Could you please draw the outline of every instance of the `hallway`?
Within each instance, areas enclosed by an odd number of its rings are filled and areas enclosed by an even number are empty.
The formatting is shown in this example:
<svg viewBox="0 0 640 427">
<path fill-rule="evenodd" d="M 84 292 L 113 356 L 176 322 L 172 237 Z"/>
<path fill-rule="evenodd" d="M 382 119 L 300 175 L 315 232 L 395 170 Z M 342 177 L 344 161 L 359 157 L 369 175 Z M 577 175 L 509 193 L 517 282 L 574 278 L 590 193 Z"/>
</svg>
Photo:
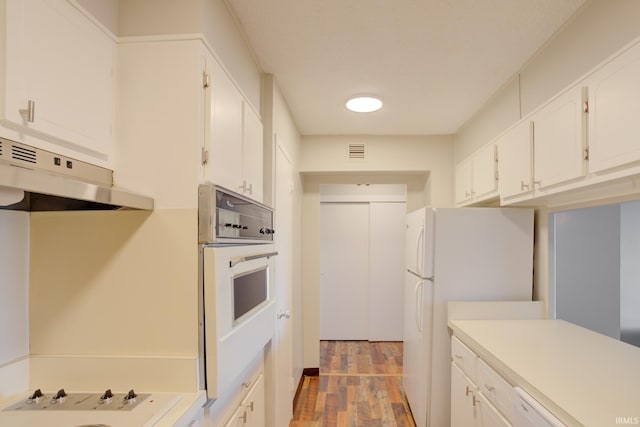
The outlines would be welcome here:
<svg viewBox="0 0 640 427">
<path fill-rule="evenodd" d="M 414 427 L 414 423 L 402 389 L 402 342 L 333 341 L 320 341 L 320 377 L 305 377 L 290 427 L 315 426 L 346 426 L 350 427 L 363 426 L 401 426 Z"/>
</svg>

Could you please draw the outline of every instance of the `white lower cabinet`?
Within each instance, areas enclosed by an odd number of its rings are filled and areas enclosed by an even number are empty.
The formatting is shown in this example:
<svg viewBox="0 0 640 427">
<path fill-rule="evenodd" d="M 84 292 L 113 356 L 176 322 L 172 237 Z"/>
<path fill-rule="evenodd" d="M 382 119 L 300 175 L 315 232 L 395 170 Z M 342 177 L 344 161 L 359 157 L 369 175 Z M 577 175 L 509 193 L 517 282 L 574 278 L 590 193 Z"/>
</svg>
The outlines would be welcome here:
<svg viewBox="0 0 640 427">
<path fill-rule="evenodd" d="M 456 337 L 452 337 L 451 348 L 452 359 L 451 380 L 451 427 L 511 427 L 511 421 L 513 417 L 514 391 L 513 387 L 482 360 L 470 349 Z"/>
<path fill-rule="evenodd" d="M 475 425 L 479 427 L 511 427 L 511 423 L 492 405 L 482 393 L 479 393 L 478 399 L 476 402 L 478 409 L 478 417 Z"/>
<path fill-rule="evenodd" d="M 476 415 L 477 387 L 462 371 L 455 362 L 452 362 L 451 375 L 451 427 L 471 427 L 476 425 Z"/>
<path fill-rule="evenodd" d="M 253 383 L 247 386 L 249 389 L 244 397 L 238 406 L 224 425 L 224 427 L 264 427 L 266 424 L 266 399 L 265 392 L 264 375 L 261 373 Z"/>
</svg>

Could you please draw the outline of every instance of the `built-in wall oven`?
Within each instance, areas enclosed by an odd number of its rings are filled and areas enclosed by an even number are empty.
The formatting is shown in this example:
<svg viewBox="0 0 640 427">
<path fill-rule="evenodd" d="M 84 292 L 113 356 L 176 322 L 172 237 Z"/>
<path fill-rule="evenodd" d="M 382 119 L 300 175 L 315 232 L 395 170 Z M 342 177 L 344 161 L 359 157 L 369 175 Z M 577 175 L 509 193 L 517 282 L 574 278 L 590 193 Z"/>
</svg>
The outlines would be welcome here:
<svg viewBox="0 0 640 427">
<path fill-rule="evenodd" d="M 201 384 L 206 385 L 208 399 L 216 399 L 236 381 L 245 369 L 263 350 L 265 345 L 273 338 L 275 331 L 275 258 L 277 254 L 273 241 L 273 209 L 221 187 L 207 183 L 199 186 L 198 234 L 199 238 L 200 272 L 200 338 Z"/>
</svg>

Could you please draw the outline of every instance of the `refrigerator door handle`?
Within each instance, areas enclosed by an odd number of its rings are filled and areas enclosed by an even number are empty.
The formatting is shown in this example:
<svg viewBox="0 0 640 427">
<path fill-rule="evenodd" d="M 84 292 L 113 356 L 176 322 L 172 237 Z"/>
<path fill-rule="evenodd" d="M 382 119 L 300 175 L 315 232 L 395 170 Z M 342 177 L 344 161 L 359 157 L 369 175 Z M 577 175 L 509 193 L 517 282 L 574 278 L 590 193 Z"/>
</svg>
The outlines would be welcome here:
<svg viewBox="0 0 640 427">
<path fill-rule="evenodd" d="M 416 284 L 414 292 L 415 292 L 415 307 L 414 313 L 415 321 L 418 332 L 422 333 L 422 301 L 423 285 L 423 281 L 421 281 Z M 418 292 L 419 288 L 421 290 L 419 298 L 418 296 Z"/>
<path fill-rule="evenodd" d="M 424 267 L 423 263 L 424 259 L 424 244 L 425 230 L 424 226 L 422 226 L 418 235 L 417 241 L 416 252 L 416 272 L 421 277 L 424 273 Z"/>
</svg>

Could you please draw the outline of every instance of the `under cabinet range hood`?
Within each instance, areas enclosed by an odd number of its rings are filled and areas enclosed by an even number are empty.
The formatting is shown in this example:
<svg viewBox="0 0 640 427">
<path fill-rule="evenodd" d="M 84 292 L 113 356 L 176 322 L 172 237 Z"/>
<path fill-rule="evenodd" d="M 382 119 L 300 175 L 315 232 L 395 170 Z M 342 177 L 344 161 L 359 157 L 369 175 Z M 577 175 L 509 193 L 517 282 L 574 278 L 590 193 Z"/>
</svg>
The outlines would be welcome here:
<svg viewBox="0 0 640 427">
<path fill-rule="evenodd" d="M 138 209 L 145 210 L 152 210 L 154 206 L 154 199 L 113 187 L 113 171 L 24 144 L 0 138 L 0 209 L 28 211 L 98 210 Z"/>
</svg>

